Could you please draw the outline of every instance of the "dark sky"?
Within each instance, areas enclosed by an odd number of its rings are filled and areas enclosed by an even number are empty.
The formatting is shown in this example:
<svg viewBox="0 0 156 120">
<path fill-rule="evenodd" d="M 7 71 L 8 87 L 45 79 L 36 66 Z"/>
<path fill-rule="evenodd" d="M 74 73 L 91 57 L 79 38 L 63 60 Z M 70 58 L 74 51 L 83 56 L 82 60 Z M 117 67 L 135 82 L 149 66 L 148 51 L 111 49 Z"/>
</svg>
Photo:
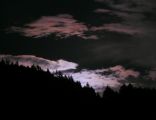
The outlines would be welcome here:
<svg viewBox="0 0 156 120">
<path fill-rule="evenodd" d="M 38 64 L 44 63 L 44 60 L 47 59 L 54 61 L 62 60 L 77 64 L 80 72 L 72 73 L 67 73 L 74 76 L 77 81 L 82 81 L 82 79 L 91 80 L 96 78 L 98 80 L 105 79 L 104 82 L 98 82 L 94 79 L 90 84 L 95 88 L 96 83 L 101 84 L 102 87 L 108 85 L 116 86 L 123 81 L 119 81 L 122 79 L 124 82 L 132 82 L 135 84 L 147 86 L 156 86 L 156 52 L 156 40 L 156 4 L 155 0 L 58 0 L 28 1 L 14 0 L 15 1 L 5 0 L 1 5 L 0 36 L 0 55 L 15 55 L 7 58 L 11 59 L 23 60 L 25 65 L 25 59 L 30 62 L 34 63 L 39 60 Z M 105 75 L 105 72 L 111 69 L 112 73 L 108 76 Z M 135 80 L 129 80 L 130 76 L 135 78 Z M 27 55 L 27 59 L 20 55 Z M 118 78 L 114 78 L 114 74 L 119 76 Z M 106 79 L 112 79 L 114 80 L 110 82 Z M 41 58 L 45 58 L 43 61 L 40 61 Z M 89 79 L 89 74 L 93 76 Z"/>
</svg>

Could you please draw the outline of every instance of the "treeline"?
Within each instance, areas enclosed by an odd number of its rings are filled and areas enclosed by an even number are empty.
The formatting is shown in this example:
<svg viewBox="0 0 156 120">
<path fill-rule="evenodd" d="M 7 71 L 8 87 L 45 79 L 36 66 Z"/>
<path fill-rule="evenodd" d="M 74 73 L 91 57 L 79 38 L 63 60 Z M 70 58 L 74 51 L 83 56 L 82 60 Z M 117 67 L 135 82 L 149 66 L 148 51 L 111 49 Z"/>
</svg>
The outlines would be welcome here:
<svg viewBox="0 0 156 120">
<path fill-rule="evenodd" d="M 7 61 L 3 61 L 1 62 L 0 63 L 0 79 L 1 87 L 3 91 L 4 94 L 8 96 L 8 94 L 11 95 L 18 97 L 23 97 L 27 96 L 29 98 L 33 97 L 35 99 L 40 96 L 41 97 L 40 99 L 44 98 L 51 99 L 52 101 L 56 100 L 57 101 L 63 102 L 68 101 L 77 101 L 81 103 L 89 103 L 99 99 L 99 95 L 95 93 L 94 89 L 88 86 L 84 87 L 83 88 L 79 82 L 74 82 L 72 77 L 65 76 L 60 72 L 50 73 L 47 69 L 47 72 L 43 71 L 40 67 L 36 66 L 32 66 L 31 68 L 22 66 L 19 66 L 18 63 L 14 64 L 10 63 Z"/>
<path fill-rule="evenodd" d="M 156 100 L 156 89 L 140 88 L 136 88 L 131 85 L 123 85 L 118 92 L 111 89 L 111 88 L 107 87 L 103 94 L 103 97 L 100 97 L 90 86 L 82 87 L 79 82 L 74 82 L 72 77 L 64 76 L 59 72 L 53 73 L 42 71 L 40 67 L 31 66 L 31 68 L 20 66 L 18 64 L 11 64 L 5 61 L 0 61 L 0 81 L 1 95 L 1 99 L 3 104 L 8 106 L 17 105 L 22 107 L 31 106 L 39 107 L 39 108 L 47 106 L 48 107 L 56 105 L 71 105 L 75 106 L 82 105 L 86 105 L 95 106 L 103 109 L 103 111 L 115 112 L 119 112 L 118 109 L 122 107 L 123 111 L 128 109 L 128 110 L 132 108 L 135 110 L 140 110 L 145 112 L 145 111 L 150 109 L 155 108 Z M 133 108 L 134 107 L 135 105 L 136 109 Z"/>
</svg>

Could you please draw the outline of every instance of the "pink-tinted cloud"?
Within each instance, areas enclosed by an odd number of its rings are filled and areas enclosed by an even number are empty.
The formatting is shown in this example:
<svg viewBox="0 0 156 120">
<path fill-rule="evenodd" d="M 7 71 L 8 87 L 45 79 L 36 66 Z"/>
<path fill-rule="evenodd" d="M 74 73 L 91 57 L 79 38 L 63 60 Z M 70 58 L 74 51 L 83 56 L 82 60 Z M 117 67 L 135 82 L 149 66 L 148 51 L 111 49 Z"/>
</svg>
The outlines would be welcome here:
<svg viewBox="0 0 156 120">
<path fill-rule="evenodd" d="M 151 72 L 150 70 L 148 77 L 152 80 L 156 80 L 156 70 L 152 70 Z"/>
<path fill-rule="evenodd" d="M 47 36 L 51 34 L 56 34 L 56 36 L 61 37 L 65 37 L 76 36 L 80 37 L 84 39 L 97 39 L 97 37 L 95 36 L 86 36 L 84 33 L 88 31 L 88 27 L 83 23 L 79 22 L 73 18 L 73 16 L 66 14 L 61 14 L 63 15 L 51 16 L 44 16 L 37 20 L 31 23 L 27 24 L 23 27 L 12 27 L 11 30 L 15 32 L 19 32 L 20 33 L 27 37 L 33 37 L 37 38 Z"/>
<path fill-rule="evenodd" d="M 88 84 L 93 88 L 94 88 L 96 92 L 101 93 L 102 93 L 107 86 L 110 86 L 112 88 L 117 89 L 121 86 L 121 82 L 120 84 L 119 78 L 116 78 L 118 77 L 111 75 L 113 74 L 107 75 L 103 75 L 102 73 L 108 70 L 106 69 L 102 69 L 98 70 L 81 70 L 80 72 L 76 72 L 66 73 L 68 75 L 73 77 L 74 81 L 76 81 L 80 82 L 82 86 L 86 86 Z"/>
<path fill-rule="evenodd" d="M 32 65 L 39 66 L 40 66 L 42 70 L 47 71 L 47 68 L 50 72 L 61 71 L 65 75 L 72 76 L 74 80 L 75 81 L 79 81 L 83 87 L 84 86 L 87 84 L 88 84 L 95 89 L 96 92 L 98 92 L 102 93 L 104 89 L 108 86 L 109 86 L 112 88 L 117 89 L 122 85 L 121 81 L 126 83 L 126 79 L 131 76 L 136 78 L 140 76 L 139 72 L 130 69 L 126 69 L 122 66 L 116 66 L 108 68 L 91 70 L 83 69 L 77 72 L 73 70 L 77 69 L 78 65 L 77 63 L 71 62 L 64 60 L 61 59 L 56 61 L 44 59 L 44 58 L 33 56 L 35 55 L 21 55 L 17 56 L 7 55 L 0 55 L 0 62 L 3 58 L 5 60 L 9 60 L 9 61 L 14 63 L 18 62 L 20 66 L 21 65 L 27 67 L 31 67 Z"/>
<path fill-rule="evenodd" d="M 102 31 L 106 31 L 122 33 L 131 35 L 140 34 L 142 31 L 138 28 L 132 27 L 134 26 L 126 25 L 118 23 L 105 24 L 97 27 L 95 26 L 93 26 L 89 28 L 88 26 L 81 22 L 79 22 L 70 15 L 66 14 L 60 14 L 62 15 L 52 16 L 44 16 L 37 20 L 33 22 L 27 24 L 22 27 L 14 27 L 16 26 L 11 27 L 11 31 L 19 33 L 27 37 L 31 37 L 38 38 L 46 36 L 53 34 L 61 38 L 65 38 L 73 36 L 77 36 L 82 38 L 85 39 L 90 39 L 95 40 L 99 39 L 99 36 L 97 35 L 91 34 L 93 35 L 88 35 L 84 34 L 87 32 Z M 100 13 L 107 12 L 112 12 L 109 10 L 102 9 L 98 9 L 94 11 L 97 12 L 102 12 Z"/>
<path fill-rule="evenodd" d="M 138 78 L 140 74 L 138 71 L 135 71 L 131 69 L 125 69 L 123 66 L 119 65 L 117 66 L 116 66 L 108 68 L 92 70 L 82 70 L 79 72 L 75 72 L 67 73 L 67 75 L 69 75 L 73 77 L 75 81 L 79 81 L 82 85 L 82 86 L 86 86 L 84 85 L 88 84 L 93 88 L 94 88 L 96 92 L 102 93 L 104 89 L 108 86 L 109 86 L 114 89 L 118 89 L 122 84 L 123 81 L 123 83 L 125 82 L 126 84 L 126 80 L 129 76 L 130 77 Z"/>
<path fill-rule="evenodd" d="M 56 61 L 44 59 L 44 58 L 33 56 L 35 55 L 21 55 L 17 56 L 7 55 L 0 55 L 0 62 L 3 58 L 3 60 L 8 60 L 12 63 L 14 63 L 18 62 L 19 65 L 27 67 L 30 67 L 34 65 L 36 66 L 40 66 L 42 70 L 47 71 L 47 69 L 51 72 L 59 71 L 72 70 L 77 68 L 78 64 L 77 64 L 73 62 L 66 61 L 62 59 Z"/>
<path fill-rule="evenodd" d="M 94 31 L 99 31 L 103 30 L 113 32 L 122 33 L 132 35 L 139 34 L 143 32 L 141 30 L 127 25 L 116 23 L 110 23 L 112 24 L 107 24 L 97 27 L 93 27 L 89 30 Z"/>
<path fill-rule="evenodd" d="M 125 79 L 131 76 L 131 77 L 135 77 L 135 78 L 139 77 L 140 73 L 137 71 L 136 71 L 129 69 L 125 69 L 123 66 L 119 65 L 118 66 L 112 67 L 109 69 L 114 72 L 115 72 L 116 75 L 119 76 L 120 79 Z"/>
</svg>

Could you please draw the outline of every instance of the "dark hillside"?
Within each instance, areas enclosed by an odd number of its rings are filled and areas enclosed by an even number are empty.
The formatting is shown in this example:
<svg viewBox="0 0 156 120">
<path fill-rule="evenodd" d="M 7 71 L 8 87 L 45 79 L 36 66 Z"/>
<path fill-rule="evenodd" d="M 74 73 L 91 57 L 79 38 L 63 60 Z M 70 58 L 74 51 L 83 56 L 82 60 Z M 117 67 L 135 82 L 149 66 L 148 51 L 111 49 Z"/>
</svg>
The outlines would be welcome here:
<svg viewBox="0 0 156 120">
<path fill-rule="evenodd" d="M 156 89 L 135 88 L 131 85 L 124 85 L 121 87 L 119 92 L 114 92 L 111 88 L 107 87 L 104 93 L 102 98 L 97 95 L 93 89 L 88 86 L 83 88 L 79 83 L 75 83 L 71 77 L 64 76 L 59 72 L 52 74 L 48 71 L 46 72 L 42 71 L 39 67 L 34 66 L 30 68 L 26 68 L 18 65 L 10 64 L 7 62 L 2 61 L 0 64 L 0 76 L 1 94 L 2 106 L 4 106 L 3 111 L 7 109 L 14 111 L 16 107 L 17 108 L 23 110 L 29 109 L 29 111 L 34 110 L 55 110 L 56 108 L 61 109 L 69 109 L 70 107 L 74 107 L 74 109 L 78 110 L 77 107 L 88 112 L 94 112 L 94 115 L 103 114 L 109 115 L 110 113 L 115 114 L 119 113 L 118 115 L 123 113 L 130 114 L 144 115 L 148 116 L 149 114 L 154 115 L 156 111 L 155 112 L 156 98 Z"/>
</svg>

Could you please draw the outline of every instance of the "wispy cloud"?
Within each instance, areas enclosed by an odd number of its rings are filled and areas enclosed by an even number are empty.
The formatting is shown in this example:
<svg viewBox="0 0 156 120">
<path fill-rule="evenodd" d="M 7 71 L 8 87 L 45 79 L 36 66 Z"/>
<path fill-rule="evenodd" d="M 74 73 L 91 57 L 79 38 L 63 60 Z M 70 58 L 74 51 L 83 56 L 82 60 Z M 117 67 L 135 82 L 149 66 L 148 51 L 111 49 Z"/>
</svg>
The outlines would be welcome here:
<svg viewBox="0 0 156 120">
<path fill-rule="evenodd" d="M 99 8 L 93 11 L 96 13 L 100 13 L 98 14 L 103 13 L 111 13 L 112 11 L 107 9 Z"/>
<path fill-rule="evenodd" d="M 125 79 L 131 76 L 136 78 L 139 77 L 140 73 L 137 71 L 130 69 L 126 69 L 122 66 L 120 65 L 116 65 L 118 66 L 111 67 L 110 70 L 114 72 L 115 72 L 116 75 L 119 76 L 120 79 Z"/>
<path fill-rule="evenodd" d="M 101 3 L 106 4 L 112 8 L 114 9 L 126 11 L 133 12 L 139 12 L 148 11 L 152 11 L 152 10 L 156 5 L 154 4 L 155 2 L 155 0 L 148 0 L 150 1 L 144 0 L 94 0 L 97 2 Z"/>
<path fill-rule="evenodd" d="M 152 19 L 150 18 L 155 18 L 156 14 L 155 13 L 156 4 L 155 0 L 148 0 L 150 1 L 144 0 L 94 0 L 97 2 L 104 5 L 107 5 L 108 8 L 106 10 L 105 7 L 97 8 L 94 12 L 102 14 L 108 13 L 110 15 L 118 16 L 121 20 L 121 21 L 117 23 L 105 24 L 107 26 L 103 27 L 102 25 L 99 29 L 100 30 L 105 30 L 117 32 L 124 33 L 132 35 L 141 34 L 144 38 L 144 35 L 151 34 L 152 32 L 152 35 L 154 30 L 155 32 L 155 28 L 152 27 L 152 25 L 155 25 L 155 22 L 149 21 Z"/>
<path fill-rule="evenodd" d="M 11 27 L 11 31 L 20 33 L 25 36 L 28 37 L 32 37 L 37 38 L 47 36 L 51 34 L 55 34 L 56 36 L 65 38 L 73 36 L 77 36 L 82 38 L 85 39 L 97 39 L 97 37 L 93 36 L 86 36 L 85 33 L 86 32 L 88 31 L 88 27 L 84 24 L 85 23 L 79 22 L 70 15 L 68 14 L 59 14 L 61 15 L 53 16 L 44 16 L 37 20 L 31 23 L 27 24 L 22 27 L 14 27 L 16 26 Z"/>
<path fill-rule="evenodd" d="M 35 38 L 46 36 L 50 34 L 54 33 L 58 36 L 63 36 L 67 37 L 69 36 L 76 35 L 80 36 L 84 33 L 83 32 L 87 30 L 87 27 L 81 23 L 78 23 L 72 16 L 68 15 L 59 15 L 57 16 L 44 16 L 37 20 L 31 23 L 27 24 L 23 27 L 12 27 L 12 29 L 13 31 L 22 33 L 24 36 L 31 37 L 37 37 Z"/>
<path fill-rule="evenodd" d="M 92 26 L 91 31 L 99 31 L 106 30 L 104 31 L 114 32 L 126 34 L 133 35 L 141 34 L 142 32 L 140 29 L 132 27 L 133 26 L 130 26 L 118 23 L 110 23 L 112 24 L 107 24 L 97 27 L 93 27 Z"/>
</svg>

